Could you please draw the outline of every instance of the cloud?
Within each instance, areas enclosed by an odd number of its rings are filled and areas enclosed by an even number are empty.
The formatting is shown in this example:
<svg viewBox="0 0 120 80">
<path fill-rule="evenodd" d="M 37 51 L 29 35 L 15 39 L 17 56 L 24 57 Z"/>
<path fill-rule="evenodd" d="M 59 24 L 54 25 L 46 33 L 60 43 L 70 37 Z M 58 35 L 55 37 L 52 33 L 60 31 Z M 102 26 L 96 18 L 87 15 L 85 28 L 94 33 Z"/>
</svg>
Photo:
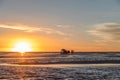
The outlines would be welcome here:
<svg viewBox="0 0 120 80">
<path fill-rule="evenodd" d="M 55 30 L 51 28 L 37 27 L 30 26 L 21 24 L 0 24 L 0 28 L 12 29 L 16 30 L 20 30 L 26 32 L 43 32 L 47 34 L 56 34 L 64 36 L 68 35 L 66 34 L 65 33 L 61 31 Z"/>
<path fill-rule="evenodd" d="M 99 36 L 102 41 L 109 41 L 116 42 L 120 42 L 120 23 L 101 23 L 103 24 L 99 24 L 95 25 L 94 29 L 87 32 L 93 33 L 92 34 L 97 36 L 98 38 Z"/>
<path fill-rule="evenodd" d="M 62 28 L 69 28 L 73 26 L 68 25 L 58 25 L 55 27 Z"/>
</svg>

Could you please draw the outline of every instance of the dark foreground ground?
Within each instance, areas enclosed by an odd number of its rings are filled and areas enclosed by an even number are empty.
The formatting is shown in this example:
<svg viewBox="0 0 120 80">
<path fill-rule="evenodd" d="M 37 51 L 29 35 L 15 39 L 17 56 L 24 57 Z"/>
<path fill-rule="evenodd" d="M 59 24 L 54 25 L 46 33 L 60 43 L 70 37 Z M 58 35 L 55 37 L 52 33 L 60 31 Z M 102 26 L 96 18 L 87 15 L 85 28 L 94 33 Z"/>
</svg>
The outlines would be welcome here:
<svg viewBox="0 0 120 80">
<path fill-rule="evenodd" d="M 58 53 L 47 53 L 43 54 L 39 53 L 27 53 L 23 56 L 19 56 L 21 55 L 18 53 L 0 53 L 0 80 L 120 80 L 120 54 L 119 52 L 115 53 L 111 52 L 112 53 L 76 53 L 69 55 L 61 55 Z"/>
</svg>

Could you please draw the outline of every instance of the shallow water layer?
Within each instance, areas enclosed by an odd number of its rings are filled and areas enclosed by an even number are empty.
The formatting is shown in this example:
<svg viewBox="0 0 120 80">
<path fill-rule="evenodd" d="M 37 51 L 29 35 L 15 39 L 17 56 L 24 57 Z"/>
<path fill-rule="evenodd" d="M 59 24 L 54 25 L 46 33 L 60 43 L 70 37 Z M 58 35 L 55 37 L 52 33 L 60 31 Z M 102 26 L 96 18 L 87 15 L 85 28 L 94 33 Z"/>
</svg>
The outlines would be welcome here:
<svg viewBox="0 0 120 80">
<path fill-rule="evenodd" d="M 12 64 L 2 63 L 4 64 L 0 64 L 0 66 L 21 66 L 34 67 L 48 67 L 57 68 L 55 67 L 60 68 L 67 68 L 80 67 L 105 67 L 110 66 L 114 67 L 115 66 L 120 66 L 120 64 L 21 64 L 23 65 L 19 64 Z"/>
</svg>

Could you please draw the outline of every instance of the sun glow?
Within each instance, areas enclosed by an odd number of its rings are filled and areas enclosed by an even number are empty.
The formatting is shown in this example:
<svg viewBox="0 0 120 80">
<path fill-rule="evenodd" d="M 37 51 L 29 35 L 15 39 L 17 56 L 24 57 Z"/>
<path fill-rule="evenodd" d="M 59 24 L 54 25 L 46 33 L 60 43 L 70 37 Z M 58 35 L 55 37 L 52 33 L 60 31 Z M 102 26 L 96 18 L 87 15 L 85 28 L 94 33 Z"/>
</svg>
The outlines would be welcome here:
<svg viewBox="0 0 120 80">
<path fill-rule="evenodd" d="M 12 48 L 12 51 L 15 52 L 20 52 L 21 54 L 27 52 L 31 52 L 32 50 L 31 45 L 30 47 L 30 43 L 26 42 L 22 42 L 24 41 L 20 42 L 19 42 L 15 44 L 14 48 Z"/>
</svg>

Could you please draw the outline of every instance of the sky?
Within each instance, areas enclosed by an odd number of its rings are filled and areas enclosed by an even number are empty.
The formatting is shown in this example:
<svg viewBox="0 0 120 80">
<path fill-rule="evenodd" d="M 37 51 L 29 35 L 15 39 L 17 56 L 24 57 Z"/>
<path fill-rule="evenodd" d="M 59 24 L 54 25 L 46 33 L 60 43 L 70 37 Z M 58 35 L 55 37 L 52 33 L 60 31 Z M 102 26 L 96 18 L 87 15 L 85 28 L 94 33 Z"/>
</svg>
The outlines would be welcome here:
<svg viewBox="0 0 120 80">
<path fill-rule="evenodd" d="M 10 51 L 17 41 L 21 41 L 23 40 L 29 42 L 33 48 L 33 51 L 58 51 L 62 48 L 68 49 L 70 50 L 72 49 L 76 51 L 120 51 L 120 1 L 118 0 L 0 0 L 0 51 Z"/>
</svg>

